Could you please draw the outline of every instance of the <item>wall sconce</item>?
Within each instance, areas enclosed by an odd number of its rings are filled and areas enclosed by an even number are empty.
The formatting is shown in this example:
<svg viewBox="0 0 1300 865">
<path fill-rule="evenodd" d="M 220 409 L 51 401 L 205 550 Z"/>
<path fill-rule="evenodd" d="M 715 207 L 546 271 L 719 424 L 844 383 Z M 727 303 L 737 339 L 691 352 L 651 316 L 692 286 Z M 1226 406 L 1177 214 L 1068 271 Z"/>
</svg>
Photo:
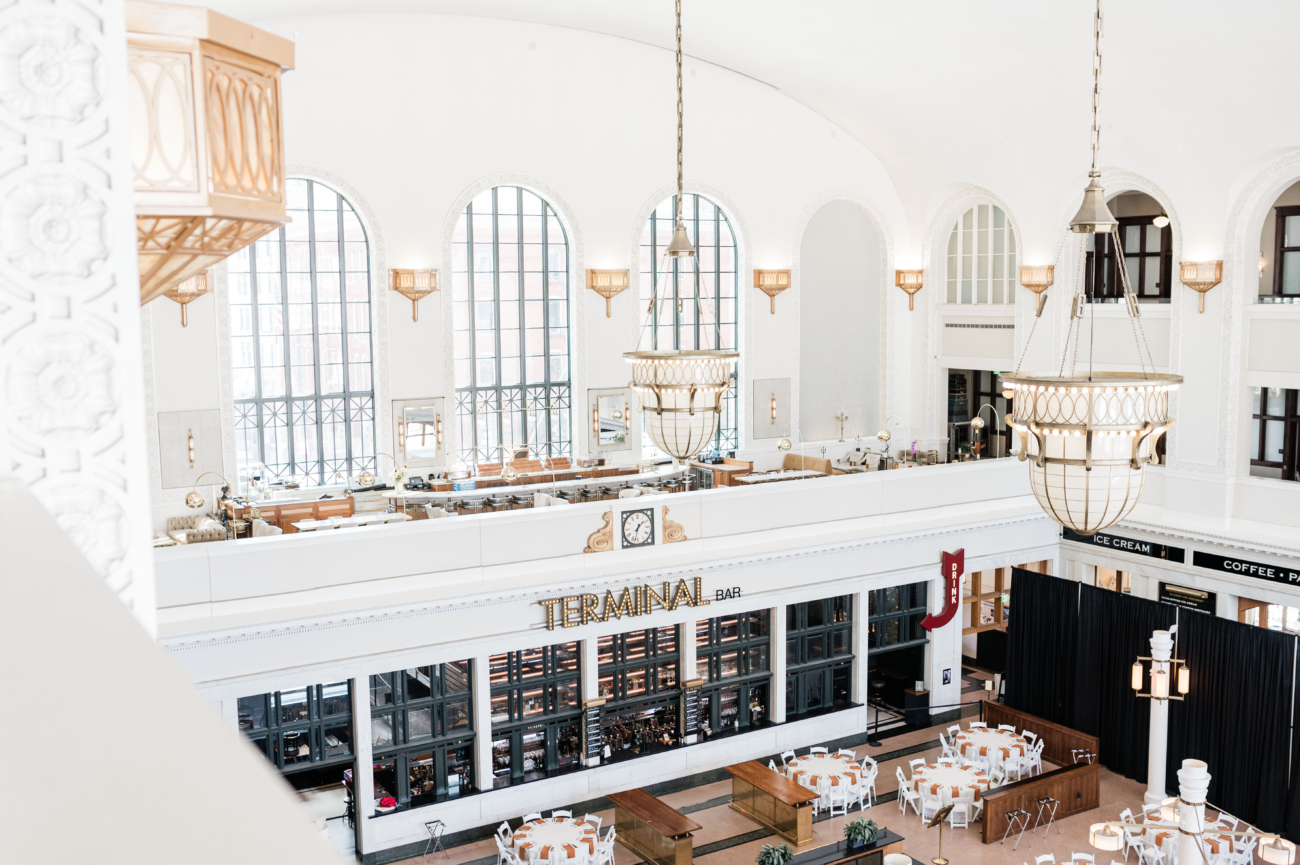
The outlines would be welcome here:
<svg viewBox="0 0 1300 865">
<path fill-rule="evenodd" d="M 896 270 L 896 286 L 905 291 L 909 297 L 909 311 L 914 310 L 914 296 L 923 286 L 923 270 Z"/>
<path fill-rule="evenodd" d="M 441 417 L 440 413 L 436 413 L 435 429 L 436 431 L 436 443 L 439 449 L 441 448 L 443 441 L 443 431 Z"/>
<path fill-rule="evenodd" d="M 775 394 L 773 392 L 770 396 L 770 409 L 771 423 L 775 425 L 777 417 L 777 402 Z"/>
<path fill-rule="evenodd" d="M 1036 294 L 1036 317 L 1041 317 L 1046 299 L 1046 291 L 1054 283 L 1054 265 L 1032 265 L 1019 267 L 1020 281 L 1023 286 Z"/>
<path fill-rule="evenodd" d="M 1258 270 L 1261 277 L 1263 275 L 1267 266 L 1267 260 L 1264 255 L 1260 255 L 1258 263 Z"/>
<path fill-rule="evenodd" d="M 612 316 L 611 299 L 629 287 L 629 269 L 587 269 L 587 288 L 594 291 L 606 300 L 607 319 Z"/>
<path fill-rule="evenodd" d="M 294 65 L 294 43 L 204 8 L 153 3 L 133 3 L 126 6 L 130 119 L 141 305 L 155 299 L 170 288 L 207 269 L 289 221 L 286 210 L 280 75 Z"/>
<path fill-rule="evenodd" d="M 775 297 L 790 286 L 790 270 L 764 270 L 754 269 L 754 286 L 770 297 L 770 314 L 775 314 Z"/>
<path fill-rule="evenodd" d="M 390 290 L 396 291 L 413 302 L 413 321 L 418 321 L 418 301 L 438 290 L 437 277 L 437 271 L 430 269 L 389 269 Z"/>
<path fill-rule="evenodd" d="M 187 431 L 187 446 L 189 466 L 192 470 L 195 466 L 195 446 L 192 428 Z"/>
<path fill-rule="evenodd" d="M 163 296 L 181 305 L 181 322 L 183 327 L 187 327 L 187 307 L 189 303 L 206 294 L 210 291 L 206 272 L 194 274 L 187 279 L 163 292 Z"/>
<path fill-rule="evenodd" d="M 1204 314 L 1205 294 L 1222 281 L 1223 260 L 1216 261 L 1190 262 L 1180 262 L 1180 270 L 1179 277 L 1181 282 L 1199 293 L 1199 312 Z"/>
</svg>

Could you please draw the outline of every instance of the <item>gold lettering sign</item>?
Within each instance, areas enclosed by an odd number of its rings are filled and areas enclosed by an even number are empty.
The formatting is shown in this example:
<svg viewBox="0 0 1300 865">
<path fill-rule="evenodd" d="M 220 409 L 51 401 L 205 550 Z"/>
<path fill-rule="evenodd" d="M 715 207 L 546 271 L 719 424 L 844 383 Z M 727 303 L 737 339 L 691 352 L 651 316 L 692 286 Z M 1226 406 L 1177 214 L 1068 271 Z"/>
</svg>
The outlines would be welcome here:
<svg viewBox="0 0 1300 865">
<path fill-rule="evenodd" d="M 602 598 L 598 595 L 589 593 L 542 600 L 537 603 L 546 609 L 546 630 L 552 630 L 558 625 L 565 628 L 575 627 L 593 622 L 607 622 L 612 615 L 615 619 L 648 615 L 656 608 L 672 611 L 682 604 L 692 607 L 708 605 L 712 602 L 703 598 L 701 580 L 698 576 L 689 582 L 683 579 L 674 587 L 666 580 L 657 587 L 647 585 L 625 588 L 616 600 L 613 590 L 607 590 Z"/>
</svg>

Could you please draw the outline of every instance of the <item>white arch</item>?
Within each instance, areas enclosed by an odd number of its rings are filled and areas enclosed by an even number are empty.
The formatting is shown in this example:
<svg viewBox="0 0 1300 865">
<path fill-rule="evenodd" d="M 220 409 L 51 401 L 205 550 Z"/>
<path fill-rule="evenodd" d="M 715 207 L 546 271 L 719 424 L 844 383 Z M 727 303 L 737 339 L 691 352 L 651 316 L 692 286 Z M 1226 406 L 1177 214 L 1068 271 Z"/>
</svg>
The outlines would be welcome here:
<svg viewBox="0 0 1300 865">
<path fill-rule="evenodd" d="M 862 209 L 870 219 L 881 245 L 880 302 L 880 345 L 878 411 L 882 420 L 895 412 L 896 393 L 900 388 L 890 387 L 890 360 L 893 356 L 894 330 L 889 324 L 895 301 L 889 285 L 889 275 L 894 259 L 894 241 L 880 210 L 870 198 L 853 189 L 845 187 L 825 191 L 808 202 L 795 223 L 791 259 L 791 282 L 788 302 L 792 304 L 791 401 L 791 419 L 800 417 L 801 327 L 801 250 L 803 239 L 810 221 L 823 206 L 837 200 L 849 201 Z"/>
<path fill-rule="evenodd" d="M 921 353 L 923 359 L 922 406 L 922 435 L 932 440 L 935 448 L 946 441 L 946 420 L 941 421 L 938 412 L 938 347 L 940 340 L 940 322 L 939 307 L 946 299 L 941 300 L 939 274 L 946 274 L 947 241 L 956 220 L 971 207 L 980 204 L 991 204 L 1003 210 L 1015 238 L 1018 261 L 1024 248 L 1023 236 L 1019 223 L 1010 207 L 999 197 L 985 188 L 974 184 L 962 184 L 954 187 L 932 212 L 924 237 L 922 260 L 926 269 L 925 285 L 920 294 L 923 298 L 921 312 L 925 317 Z M 1020 352 L 1020 335 L 1033 316 L 1034 300 L 1028 291 L 1016 290 L 1014 312 L 1016 341 L 1013 347 L 1014 352 Z M 1018 274 L 1009 275 L 1019 286 Z"/>
<path fill-rule="evenodd" d="M 730 223 L 737 248 L 737 319 L 743 328 L 740 337 L 739 381 L 736 394 L 738 449 L 749 445 L 748 401 L 746 394 L 751 383 L 751 355 L 752 310 L 744 288 L 752 280 L 746 276 L 752 272 L 749 262 L 750 238 L 747 226 L 739 210 L 729 196 L 719 188 L 699 181 L 685 181 L 682 192 L 703 195 L 720 208 Z M 661 204 L 676 194 L 676 184 L 668 184 L 653 192 L 639 210 L 632 226 L 629 262 L 629 288 L 639 310 L 641 294 L 640 246 L 645 226 L 652 212 Z M 633 318 L 629 344 L 634 348 L 639 345 L 642 317 L 639 311 Z M 639 456 L 642 452 L 640 425 L 636 423 L 633 427 L 633 452 Z"/>
<path fill-rule="evenodd" d="M 1242 423 L 1238 412 L 1245 369 L 1243 355 L 1245 309 L 1257 290 L 1258 240 L 1265 220 L 1276 198 L 1287 188 L 1300 179 L 1300 148 L 1293 148 L 1272 159 L 1253 174 L 1233 200 L 1226 223 L 1224 273 L 1220 289 L 1224 291 L 1220 372 L 1221 403 L 1227 410 L 1218 412 L 1218 437 L 1215 464 L 1208 466 L 1195 466 L 1192 470 L 1231 476 L 1235 474 L 1244 451 L 1239 455 Z"/>
<path fill-rule="evenodd" d="M 457 223 L 470 202 L 483 192 L 499 186 L 516 186 L 530 190 L 547 202 L 560 220 L 568 236 L 568 274 L 567 299 L 569 307 L 570 335 L 570 427 L 575 455 L 579 446 L 580 415 L 573 414 L 575 406 L 585 404 L 586 355 L 585 346 L 585 306 L 579 299 L 584 259 L 582 236 L 572 209 L 560 194 L 547 183 L 530 175 L 510 172 L 502 172 L 483 177 L 466 187 L 455 199 L 445 219 L 441 243 L 441 272 L 448 281 L 441 295 L 443 369 L 443 398 L 447 400 L 449 416 L 455 418 L 455 394 L 453 292 L 450 281 L 453 266 L 452 241 Z M 458 452 L 458 424 L 453 421 L 446 435 L 445 453 L 452 454 Z"/>
</svg>

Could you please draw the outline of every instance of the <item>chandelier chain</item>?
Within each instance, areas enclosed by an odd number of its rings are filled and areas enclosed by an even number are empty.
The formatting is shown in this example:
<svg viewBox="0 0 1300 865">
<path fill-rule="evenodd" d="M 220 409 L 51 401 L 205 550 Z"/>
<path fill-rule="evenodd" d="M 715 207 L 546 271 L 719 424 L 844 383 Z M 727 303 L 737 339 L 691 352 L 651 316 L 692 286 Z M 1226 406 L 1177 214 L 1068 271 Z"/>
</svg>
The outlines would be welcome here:
<svg viewBox="0 0 1300 865">
<path fill-rule="evenodd" d="M 1093 59 L 1094 73 L 1092 100 L 1092 114 L 1091 147 L 1092 154 L 1091 175 L 1098 175 L 1098 156 L 1101 130 L 1099 118 L 1101 91 L 1102 51 L 1101 43 L 1103 32 L 1103 15 L 1101 5 L 1101 0 L 1097 0 L 1094 22 L 1094 55 Z"/>
<path fill-rule="evenodd" d="M 1153 377 L 1156 373 L 1156 366 L 1139 317 L 1136 313 L 1138 300 L 1137 293 L 1132 289 L 1118 230 L 1114 235 L 1117 263 L 1117 268 L 1119 272 L 1131 323 L 1134 333 L 1135 341 L 1139 346 L 1139 359 L 1143 374 L 1147 374 L 1147 361 L 1151 366 L 1150 373 Z"/>
<path fill-rule="evenodd" d="M 683 95 L 682 54 L 681 0 L 676 0 L 675 6 L 676 72 L 677 102 L 677 192 L 679 219 L 683 192 L 683 120 L 684 116 Z"/>
</svg>

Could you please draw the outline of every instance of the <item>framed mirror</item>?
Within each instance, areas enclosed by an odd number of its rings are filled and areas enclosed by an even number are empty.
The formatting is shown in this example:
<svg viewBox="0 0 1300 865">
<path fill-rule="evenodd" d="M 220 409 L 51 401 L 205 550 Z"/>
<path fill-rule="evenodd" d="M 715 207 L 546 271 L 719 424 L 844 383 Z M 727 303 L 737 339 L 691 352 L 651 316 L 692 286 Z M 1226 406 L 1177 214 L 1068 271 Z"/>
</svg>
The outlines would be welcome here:
<svg viewBox="0 0 1300 865">
<path fill-rule="evenodd" d="M 443 411 L 443 398 L 429 398 L 427 399 L 393 400 L 393 426 L 395 439 L 394 454 L 411 470 L 445 464 L 447 420 Z"/>
<path fill-rule="evenodd" d="M 592 454 L 632 449 L 634 414 L 636 410 L 635 395 L 630 388 L 589 389 L 587 414 L 589 449 Z"/>
</svg>

